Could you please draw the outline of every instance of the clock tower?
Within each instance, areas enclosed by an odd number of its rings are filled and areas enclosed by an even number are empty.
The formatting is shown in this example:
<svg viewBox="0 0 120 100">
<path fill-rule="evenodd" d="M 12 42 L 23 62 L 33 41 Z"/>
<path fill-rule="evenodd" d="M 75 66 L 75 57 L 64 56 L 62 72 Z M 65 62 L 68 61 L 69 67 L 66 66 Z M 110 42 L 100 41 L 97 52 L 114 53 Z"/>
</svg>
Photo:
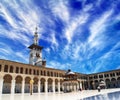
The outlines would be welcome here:
<svg viewBox="0 0 120 100">
<path fill-rule="evenodd" d="M 29 64 L 39 66 L 43 67 L 41 66 L 45 67 L 46 65 L 46 61 L 42 59 L 42 51 L 43 47 L 38 45 L 38 36 L 37 27 L 34 34 L 33 44 L 28 47 L 30 50 L 29 60 Z"/>
</svg>

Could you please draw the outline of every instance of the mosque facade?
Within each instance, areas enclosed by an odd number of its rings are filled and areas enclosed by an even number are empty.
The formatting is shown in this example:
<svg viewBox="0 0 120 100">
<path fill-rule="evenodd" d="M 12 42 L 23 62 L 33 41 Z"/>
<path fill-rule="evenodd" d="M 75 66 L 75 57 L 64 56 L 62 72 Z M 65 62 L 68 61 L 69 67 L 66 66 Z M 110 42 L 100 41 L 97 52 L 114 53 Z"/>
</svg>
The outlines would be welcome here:
<svg viewBox="0 0 120 100">
<path fill-rule="evenodd" d="M 47 68 L 46 65 L 46 61 L 42 56 L 42 51 L 43 47 L 38 45 L 38 35 L 37 28 L 34 34 L 33 44 L 31 44 L 28 48 L 30 49 L 29 60 L 29 64 L 27 64 L 16 62 L 13 61 L 0 59 L 0 94 L 4 94 L 26 93 L 30 93 L 31 90 L 33 93 L 37 93 L 46 92 L 44 93 L 53 92 L 62 92 L 70 90 L 75 91 L 91 89 L 97 89 L 97 88 L 100 84 L 104 84 L 104 88 L 120 88 L 120 69 L 116 70 L 109 71 L 105 72 L 90 74 L 84 74 L 80 73 L 72 72 L 67 73 L 67 77 L 63 77 L 66 76 L 66 71 L 64 70 L 57 69 L 51 68 Z M 31 83 L 32 85 L 32 91 L 31 88 Z M 68 82 L 71 80 L 72 80 L 72 82 Z"/>
</svg>

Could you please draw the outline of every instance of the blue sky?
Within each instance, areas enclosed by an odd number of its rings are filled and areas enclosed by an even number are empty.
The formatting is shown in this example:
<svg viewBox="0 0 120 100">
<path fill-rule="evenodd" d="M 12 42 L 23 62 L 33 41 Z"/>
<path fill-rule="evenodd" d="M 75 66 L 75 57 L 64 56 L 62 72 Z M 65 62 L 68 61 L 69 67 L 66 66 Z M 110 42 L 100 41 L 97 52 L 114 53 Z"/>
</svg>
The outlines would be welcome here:
<svg viewBox="0 0 120 100">
<path fill-rule="evenodd" d="M 45 57 L 47 61 L 47 67 L 60 69 L 64 70 L 71 69 L 72 71 L 84 73 L 92 73 L 105 71 L 109 70 L 120 69 L 120 0 L 63 0 L 1 0 L 0 3 L 0 59 L 5 59 L 25 63 L 29 63 L 29 50 L 27 47 L 33 43 L 33 36 L 36 26 L 38 26 L 39 38 L 39 45 L 44 46 L 43 53 L 43 58 Z"/>
</svg>

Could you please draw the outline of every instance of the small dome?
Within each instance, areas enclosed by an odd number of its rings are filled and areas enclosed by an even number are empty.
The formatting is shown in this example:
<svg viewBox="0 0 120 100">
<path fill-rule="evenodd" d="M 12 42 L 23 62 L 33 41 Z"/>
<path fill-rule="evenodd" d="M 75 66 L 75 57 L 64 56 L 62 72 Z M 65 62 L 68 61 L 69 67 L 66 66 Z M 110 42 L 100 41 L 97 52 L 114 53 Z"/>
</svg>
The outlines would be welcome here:
<svg viewBox="0 0 120 100">
<path fill-rule="evenodd" d="M 68 72 L 67 74 L 69 75 L 70 74 L 76 74 L 73 72 Z"/>
<path fill-rule="evenodd" d="M 105 82 L 103 81 L 101 81 L 100 84 L 105 84 Z"/>
<path fill-rule="evenodd" d="M 72 75 L 70 74 L 74 75 L 76 73 L 72 72 L 69 68 L 68 71 L 67 70 L 66 75 Z"/>
</svg>

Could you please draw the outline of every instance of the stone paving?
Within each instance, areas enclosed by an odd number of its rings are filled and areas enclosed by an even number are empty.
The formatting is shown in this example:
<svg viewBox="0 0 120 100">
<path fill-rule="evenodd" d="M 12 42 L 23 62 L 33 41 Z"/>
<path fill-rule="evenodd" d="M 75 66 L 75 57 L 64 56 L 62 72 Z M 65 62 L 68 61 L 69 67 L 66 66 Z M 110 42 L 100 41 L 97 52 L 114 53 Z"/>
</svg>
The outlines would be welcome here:
<svg viewBox="0 0 120 100">
<path fill-rule="evenodd" d="M 27 94 L 4 94 L 0 95 L 0 100 L 78 100 L 88 97 L 94 96 L 96 95 L 109 93 L 113 92 L 120 91 L 120 88 L 116 88 L 118 89 L 108 89 L 102 90 L 99 92 L 96 90 L 85 90 L 76 92 L 66 93 L 38 93 L 40 94 L 36 93 L 33 93 L 33 95 Z"/>
</svg>

